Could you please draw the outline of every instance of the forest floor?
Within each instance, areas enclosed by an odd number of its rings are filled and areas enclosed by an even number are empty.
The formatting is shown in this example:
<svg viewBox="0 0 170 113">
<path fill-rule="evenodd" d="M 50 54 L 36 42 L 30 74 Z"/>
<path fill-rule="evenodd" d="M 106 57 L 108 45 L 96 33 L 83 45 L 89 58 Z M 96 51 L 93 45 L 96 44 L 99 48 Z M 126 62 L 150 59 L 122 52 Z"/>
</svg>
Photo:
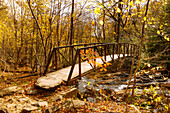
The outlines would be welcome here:
<svg viewBox="0 0 170 113">
<path fill-rule="evenodd" d="M 103 72 L 99 70 L 94 71 L 90 73 L 85 76 L 83 76 L 81 80 L 76 80 L 73 85 L 67 86 L 65 82 L 64 82 L 59 86 L 54 89 L 49 90 L 45 90 L 35 86 L 35 82 L 41 75 L 24 77 L 30 74 L 22 73 L 4 73 L 3 76 L 1 74 L 0 91 L 0 111 L 8 110 L 13 113 L 24 113 L 26 112 L 41 113 L 70 112 L 102 112 L 125 113 L 123 112 L 132 113 L 141 113 L 152 112 L 156 113 L 159 112 L 168 113 L 170 106 L 169 102 L 170 92 L 170 84 L 168 79 L 169 73 L 165 68 L 161 67 L 154 67 L 146 69 L 141 70 L 138 74 L 136 82 L 137 82 L 132 100 L 131 99 L 132 90 L 133 84 L 133 78 L 126 94 L 124 93 L 128 83 L 129 72 L 129 68 L 125 62 L 125 66 L 123 65 L 119 71 L 111 66 L 107 68 L 108 72 Z M 1 95 L 4 89 L 13 86 L 20 86 L 22 90 L 16 92 L 9 95 Z M 77 89 L 72 92 L 68 94 L 68 99 L 66 96 L 70 89 Z M 63 97 L 63 92 L 67 92 L 65 94 Z M 121 97 L 125 94 L 125 98 Z"/>
</svg>

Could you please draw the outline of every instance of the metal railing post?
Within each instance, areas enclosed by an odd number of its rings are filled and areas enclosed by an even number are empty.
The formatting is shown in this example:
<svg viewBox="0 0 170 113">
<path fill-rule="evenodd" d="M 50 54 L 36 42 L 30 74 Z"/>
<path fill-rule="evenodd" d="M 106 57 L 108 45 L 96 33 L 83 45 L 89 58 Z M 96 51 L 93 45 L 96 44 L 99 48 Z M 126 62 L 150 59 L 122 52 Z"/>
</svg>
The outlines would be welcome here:
<svg viewBox="0 0 170 113">
<path fill-rule="evenodd" d="M 115 44 L 113 44 L 113 48 L 111 49 L 113 49 L 112 56 L 112 61 L 114 64 L 114 54 Z"/>
<path fill-rule="evenodd" d="M 116 45 L 118 46 L 118 59 L 120 59 L 120 44 Z"/>
<path fill-rule="evenodd" d="M 58 59 L 57 54 L 55 49 L 55 59 L 56 71 L 58 68 Z"/>
<path fill-rule="evenodd" d="M 53 55 L 54 51 L 54 49 L 53 49 L 51 54 L 50 55 L 48 59 L 47 64 L 44 71 L 43 75 L 44 77 L 46 73 L 47 73 L 49 65 Z"/>
<path fill-rule="evenodd" d="M 71 49 L 72 58 L 71 59 L 71 65 L 73 62 L 73 50 L 74 46 L 72 46 Z"/>
<path fill-rule="evenodd" d="M 131 46 L 131 50 L 130 48 L 131 52 L 131 57 L 132 55 L 132 43 Z"/>
<path fill-rule="evenodd" d="M 81 80 L 81 58 L 80 49 L 78 49 L 79 62 L 79 77 Z"/>
<path fill-rule="evenodd" d="M 106 53 L 107 55 L 106 50 L 106 45 L 104 45 L 104 58 L 105 62 L 107 60 L 106 57 Z"/>
<path fill-rule="evenodd" d="M 125 43 L 123 44 L 124 48 L 123 46 L 124 50 L 123 53 L 123 57 L 125 57 L 126 50 L 125 47 Z"/>
<path fill-rule="evenodd" d="M 126 51 L 128 57 L 129 55 L 129 44 L 127 44 L 127 53 Z"/>
<path fill-rule="evenodd" d="M 94 47 L 94 67 L 96 70 L 96 47 Z"/>
</svg>

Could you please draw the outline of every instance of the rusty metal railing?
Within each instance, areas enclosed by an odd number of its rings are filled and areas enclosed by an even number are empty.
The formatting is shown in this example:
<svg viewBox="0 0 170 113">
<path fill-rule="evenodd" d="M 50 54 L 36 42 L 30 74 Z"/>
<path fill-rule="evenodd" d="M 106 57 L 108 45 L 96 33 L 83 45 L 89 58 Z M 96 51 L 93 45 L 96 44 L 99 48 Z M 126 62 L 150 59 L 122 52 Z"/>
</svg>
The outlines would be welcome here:
<svg viewBox="0 0 170 113">
<path fill-rule="evenodd" d="M 105 56 L 110 55 L 113 63 L 114 61 L 114 55 L 116 54 L 118 55 L 118 59 L 120 59 L 120 54 L 124 54 L 123 55 L 124 58 L 126 54 L 128 56 L 133 56 L 135 51 L 135 48 L 138 47 L 134 44 L 124 43 L 91 43 L 87 44 L 80 44 L 76 45 L 64 46 L 54 48 L 50 56 L 49 57 L 47 64 L 45 68 L 44 75 L 47 73 L 50 63 L 52 60 L 53 55 L 54 57 L 55 65 L 55 70 L 62 68 L 60 67 L 59 67 L 60 61 L 63 64 L 61 61 L 61 57 L 63 62 L 64 59 L 69 67 L 71 64 L 71 68 L 68 77 L 68 82 L 71 79 L 74 68 L 77 63 L 79 64 L 79 76 L 81 79 L 81 62 L 84 61 L 82 57 L 86 57 L 81 55 L 81 51 L 84 51 L 84 54 L 86 50 L 90 48 L 93 52 L 97 52 L 99 55 L 100 56 L 104 56 L 104 60 L 103 58 L 100 59 L 104 62 L 102 63 L 105 63 L 107 57 Z M 67 52 L 63 51 L 63 49 L 68 49 Z M 95 64 L 93 67 L 91 64 L 92 68 L 95 68 Z M 69 55 L 69 59 L 68 57 Z"/>
</svg>

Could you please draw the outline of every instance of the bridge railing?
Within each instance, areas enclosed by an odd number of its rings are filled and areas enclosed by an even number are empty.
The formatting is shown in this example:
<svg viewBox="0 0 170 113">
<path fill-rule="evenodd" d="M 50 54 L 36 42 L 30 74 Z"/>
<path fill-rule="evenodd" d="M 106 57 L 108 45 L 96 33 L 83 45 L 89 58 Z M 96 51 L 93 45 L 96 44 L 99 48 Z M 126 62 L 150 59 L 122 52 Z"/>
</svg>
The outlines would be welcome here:
<svg viewBox="0 0 170 113">
<path fill-rule="evenodd" d="M 113 63 L 114 61 L 114 57 L 116 53 L 118 55 L 118 59 L 120 59 L 120 55 L 123 54 L 123 57 L 128 56 L 133 56 L 136 48 L 137 46 L 133 44 L 125 43 L 105 43 L 107 44 L 103 44 L 91 46 L 86 47 L 78 48 L 73 62 L 72 65 L 68 78 L 67 82 L 68 81 L 71 79 L 75 65 L 77 60 L 78 60 L 79 76 L 81 79 L 81 67 L 82 57 L 85 57 L 81 55 L 82 53 L 82 51 L 87 51 L 85 50 L 90 49 L 94 52 L 96 52 L 100 55 L 98 56 L 104 56 L 104 60 L 103 57 L 100 57 L 104 64 L 105 62 L 106 64 L 107 57 L 105 56 L 109 55 L 111 58 Z M 93 64 L 93 67 L 92 64 L 90 64 L 92 68 L 96 68 L 96 64 Z M 94 62 L 96 62 L 96 54 L 94 54 Z"/>
<path fill-rule="evenodd" d="M 86 44 L 86 43 L 84 44 L 79 44 L 75 45 L 63 46 L 53 48 L 53 49 L 48 59 L 47 64 L 45 68 L 44 75 L 45 75 L 48 70 L 49 66 L 53 72 L 54 71 L 55 71 L 62 68 L 72 65 L 73 60 L 76 53 L 77 49 L 83 47 L 96 45 L 101 44 L 103 43 L 92 43 Z"/>
<path fill-rule="evenodd" d="M 120 58 L 120 54 L 124 54 L 123 55 L 124 58 L 126 54 L 128 56 L 133 56 L 134 52 L 134 51 L 137 46 L 133 44 L 125 43 L 91 43 L 89 44 L 80 44 L 76 45 L 64 46 L 54 48 L 50 56 L 49 57 L 47 64 L 45 68 L 44 75 L 47 73 L 49 67 L 55 67 L 55 70 L 61 69 L 64 65 L 67 66 L 73 65 L 72 66 L 69 75 L 68 80 L 70 80 L 76 63 L 79 63 L 79 75 L 81 78 L 81 62 L 84 61 L 84 56 L 81 55 L 81 53 L 83 50 L 85 54 L 86 53 L 86 49 L 87 51 L 90 47 L 92 51 L 98 53 L 100 57 L 101 56 L 104 56 L 104 59 L 102 59 L 103 63 L 107 60 L 107 57 L 105 56 L 110 55 L 111 58 L 114 63 L 114 54 L 117 54 L 118 56 L 118 58 Z M 94 68 L 96 67 L 91 65 L 93 69 Z M 50 65 L 51 64 L 53 65 Z"/>
</svg>

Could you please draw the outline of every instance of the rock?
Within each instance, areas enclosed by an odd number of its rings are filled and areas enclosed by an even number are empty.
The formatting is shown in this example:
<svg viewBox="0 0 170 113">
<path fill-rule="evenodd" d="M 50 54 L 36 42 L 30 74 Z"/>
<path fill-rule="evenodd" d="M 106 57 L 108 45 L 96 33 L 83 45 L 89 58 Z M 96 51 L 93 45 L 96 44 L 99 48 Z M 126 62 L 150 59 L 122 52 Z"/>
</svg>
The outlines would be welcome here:
<svg viewBox="0 0 170 113">
<path fill-rule="evenodd" d="M 144 84 L 145 83 L 151 82 L 151 79 L 150 78 L 142 77 L 143 76 L 140 77 Z"/>
<path fill-rule="evenodd" d="M 73 103 L 72 103 L 71 99 L 67 99 L 69 100 L 65 100 L 61 103 L 63 108 L 65 109 L 69 109 L 73 107 Z"/>
<path fill-rule="evenodd" d="M 53 88 L 61 84 L 63 80 L 60 78 L 53 77 L 49 76 L 45 76 L 38 78 L 35 84 L 35 85 L 45 89 L 48 89 Z"/>
<path fill-rule="evenodd" d="M 121 72 L 115 72 L 117 73 L 112 73 L 109 75 L 116 76 L 117 76 L 121 74 Z"/>
<path fill-rule="evenodd" d="M 87 97 L 87 101 L 88 101 L 92 103 L 96 103 L 96 99 L 92 97 Z"/>
<path fill-rule="evenodd" d="M 28 113 L 32 111 L 38 110 L 38 107 L 33 106 L 31 105 L 27 105 L 29 106 L 25 106 L 21 112 L 22 113 Z"/>
<path fill-rule="evenodd" d="M 0 103 L 3 103 L 4 101 L 4 99 L 2 98 L 0 98 Z"/>
<path fill-rule="evenodd" d="M 36 102 L 32 104 L 33 106 L 42 107 L 48 107 L 48 102 L 44 101 L 38 101 L 40 102 Z"/>
<path fill-rule="evenodd" d="M 165 79 L 161 78 L 163 79 L 156 79 L 157 82 L 165 82 L 169 79 Z"/>
<path fill-rule="evenodd" d="M 38 89 L 37 89 L 33 86 L 32 88 L 31 86 L 25 89 L 26 90 L 26 94 L 30 95 L 34 95 L 39 93 Z"/>
<path fill-rule="evenodd" d="M 10 111 L 8 109 L 4 108 L 0 108 L 0 113 L 10 113 Z"/>
<path fill-rule="evenodd" d="M 144 82 L 140 79 L 136 79 L 136 83 L 142 83 Z"/>
<path fill-rule="evenodd" d="M 62 99 L 62 95 L 56 95 L 52 97 L 52 99 L 54 102 L 58 101 Z"/>
<path fill-rule="evenodd" d="M 60 110 L 62 108 L 60 106 L 56 105 L 51 107 L 50 108 L 49 106 L 48 111 L 44 112 L 45 113 L 54 113 Z"/>
<path fill-rule="evenodd" d="M 160 74 L 162 73 L 155 73 L 155 77 L 153 78 L 158 79 L 162 79 L 163 77 L 164 76 Z"/>
<path fill-rule="evenodd" d="M 130 75 L 126 74 L 122 74 L 121 73 L 120 78 L 128 77 Z"/>
<path fill-rule="evenodd" d="M 78 107 L 86 105 L 85 104 L 85 102 L 80 100 L 73 100 L 73 104 L 74 108 L 78 108 Z"/>
<path fill-rule="evenodd" d="M 44 113 L 53 113 L 49 111 L 49 109 L 45 109 L 41 112 Z"/>
<path fill-rule="evenodd" d="M 8 108 L 14 108 L 18 105 L 11 103 L 13 104 L 9 104 L 8 102 L 7 107 Z"/>
<path fill-rule="evenodd" d="M 72 88 L 72 89 L 68 91 L 64 91 L 59 94 L 63 95 L 64 98 L 68 98 L 77 97 L 77 88 Z"/>
<path fill-rule="evenodd" d="M 18 86 L 10 86 L 12 87 L 5 88 L 1 90 L 0 91 L 0 96 L 2 97 L 3 96 L 10 95 L 21 90 L 22 90 L 22 88 Z"/>
</svg>

